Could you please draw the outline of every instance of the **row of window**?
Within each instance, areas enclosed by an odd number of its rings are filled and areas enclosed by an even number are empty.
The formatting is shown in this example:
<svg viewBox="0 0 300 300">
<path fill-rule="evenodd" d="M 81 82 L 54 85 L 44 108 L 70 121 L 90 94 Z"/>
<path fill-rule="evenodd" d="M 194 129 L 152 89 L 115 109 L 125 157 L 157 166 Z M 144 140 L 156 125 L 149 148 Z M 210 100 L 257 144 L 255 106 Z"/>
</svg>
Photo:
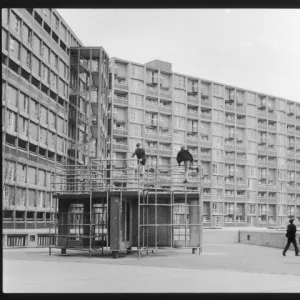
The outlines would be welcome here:
<svg viewBox="0 0 300 300">
<path fill-rule="evenodd" d="M 59 44 L 62 49 L 69 55 L 69 48 L 67 48 L 66 44 L 71 43 L 71 45 L 80 46 L 78 42 L 63 23 L 60 23 L 60 19 L 53 13 L 51 18 L 52 20 L 51 25 L 53 26 L 53 30 L 49 27 L 51 11 L 46 9 L 41 12 L 43 19 L 40 14 L 40 9 L 35 9 L 35 11 L 32 9 L 26 9 L 34 18 L 41 27 L 48 35 L 52 37 L 52 40 Z M 3 9 L 2 12 L 2 17 L 5 24 L 10 24 L 10 28 L 13 33 L 18 36 L 26 42 L 31 44 L 32 36 L 32 32 L 29 26 L 18 16 L 11 10 Z M 61 40 L 55 32 L 58 32 L 62 38 Z M 22 14 L 21 10 L 17 11 Z M 48 18 L 44 16 L 49 16 Z"/>
<path fill-rule="evenodd" d="M 52 25 L 53 29 L 62 37 L 67 44 L 71 44 L 71 46 L 76 47 L 80 47 L 80 44 L 70 31 L 68 28 L 68 26 L 64 24 L 60 18 L 56 15 L 53 9 L 49 9 L 45 8 L 43 9 L 32 9 L 27 9 L 28 12 L 32 15 L 33 13 L 41 15 L 44 20 L 48 22 L 47 23 Z"/>
<path fill-rule="evenodd" d="M 27 189 L 8 185 L 5 185 L 3 191 L 3 206 L 11 209 L 12 206 L 21 206 L 31 208 L 35 207 L 40 208 L 50 208 L 51 203 L 50 198 L 51 196 L 49 192 L 31 189 Z M 52 201 L 52 207 L 54 207 L 54 201 Z"/>
<path fill-rule="evenodd" d="M 201 94 L 209 96 L 210 86 L 212 86 L 212 92 L 215 97 L 221 98 L 225 96 L 225 99 L 234 99 L 237 95 L 237 99 L 245 98 L 243 97 L 246 92 L 237 90 L 235 93 L 234 89 L 223 87 L 222 85 L 202 82 L 201 87 Z M 198 80 L 187 79 L 185 76 L 173 74 L 173 80 L 175 89 L 174 92 L 176 94 L 175 98 L 182 99 L 186 97 L 186 92 L 182 90 L 177 90 L 180 89 L 188 89 L 189 96 L 198 93 Z M 147 87 L 147 91 L 157 91 L 157 85 L 159 85 L 163 88 L 169 88 L 171 84 L 171 79 L 172 75 L 169 75 L 162 72 L 158 79 L 158 73 L 152 70 L 146 69 L 146 82 L 151 84 L 155 87 Z M 144 67 L 131 64 L 131 76 L 141 80 L 137 80 L 131 79 L 131 84 L 133 89 L 142 90 L 144 89 Z M 127 68 L 125 64 L 114 63 L 114 73 L 117 80 L 124 82 L 127 76 Z M 247 92 L 247 103 L 260 104 L 267 99 L 267 96 L 251 92 Z M 288 105 L 287 111 L 290 112 L 289 107 L 296 104 L 292 102 L 286 102 L 286 100 L 281 99 L 277 99 L 277 103 L 278 109 L 286 111 L 286 105 Z M 268 97 L 268 100 L 271 106 L 275 106 L 276 99 L 272 97 Z M 222 100 L 216 98 L 216 104 L 223 102 Z M 296 106 L 300 115 L 300 105 Z"/>
<path fill-rule="evenodd" d="M 37 77 L 41 77 L 42 82 L 46 84 L 50 84 L 53 89 L 58 89 L 63 96 L 67 97 L 67 84 L 69 77 L 69 69 L 67 65 L 55 54 L 46 46 L 42 46 L 48 51 L 43 51 L 43 59 L 41 60 L 36 56 L 28 49 L 20 44 L 20 43 L 10 35 L 9 40 L 9 44 L 10 56 L 16 59 L 21 61 L 22 65 L 27 68 L 30 73 L 31 71 L 33 75 Z M 4 49 L 8 49 L 8 36 L 5 30 L 2 30 L 2 44 Z"/>
</svg>

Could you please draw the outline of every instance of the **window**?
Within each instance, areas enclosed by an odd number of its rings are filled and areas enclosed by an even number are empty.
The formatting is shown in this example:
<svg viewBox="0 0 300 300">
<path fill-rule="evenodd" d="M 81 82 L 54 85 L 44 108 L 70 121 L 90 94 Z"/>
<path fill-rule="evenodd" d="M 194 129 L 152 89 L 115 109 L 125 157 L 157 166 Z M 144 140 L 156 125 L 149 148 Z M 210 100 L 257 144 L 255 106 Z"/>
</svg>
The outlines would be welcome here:
<svg viewBox="0 0 300 300">
<path fill-rule="evenodd" d="M 186 94 L 187 93 L 183 90 L 177 89 L 175 87 L 174 92 L 174 99 L 177 101 L 181 102 L 185 102 Z"/>
<path fill-rule="evenodd" d="M 26 136 L 28 136 L 28 120 L 24 119 L 26 118 L 20 117 L 19 118 L 19 122 L 18 126 L 19 128 L 19 132 Z"/>
<path fill-rule="evenodd" d="M 257 177 L 257 167 L 251 166 L 249 166 L 249 177 Z"/>
<path fill-rule="evenodd" d="M 213 174 L 216 174 L 221 173 L 223 168 L 221 167 L 224 166 L 220 163 L 213 163 L 212 167 L 213 165 L 213 172 L 212 170 Z"/>
<path fill-rule="evenodd" d="M 18 91 L 12 86 L 11 85 L 7 85 L 7 102 L 11 105 L 16 107 L 17 105 L 17 95 Z"/>
<path fill-rule="evenodd" d="M 179 117 L 174 117 L 174 128 L 179 129 L 185 129 L 185 118 Z"/>
<path fill-rule="evenodd" d="M 214 96 L 213 101 L 213 102 L 216 108 L 221 108 L 222 110 L 223 106 L 224 103 L 222 98 L 215 98 Z"/>
<path fill-rule="evenodd" d="M 20 33 L 21 20 L 20 19 L 16 14 L 12 12 L 11 15 L 11 22 L 13 22 L 13 28 L 15 32 L 15 33 L 19 35 Z"/>
<path fill-rule="evenodd" d="M 42 64 L 42 72 L 41 76 L 42 74 L 42 79 L 45 83 L 49 83 L 50 79 L 49 74 L 49 69 L 50 68 L 46 67 L 46 65 Z"/>
<path fill-rule="evenodd" d="M 223 137 L 213 136 L 212 139 L 212 143 L 213 147 L 222 148 L 223 146 Z"/>
<path fill-rule="evenodd" d="M 37 57 L 33 55 L 32 58 L 32 71 L 34 75 L 39 76 L 40 76 L 40 61 Z"/>
<path fill-rule="evenodd" d="M 2 22 L 6 24 L 8 24 L 8 10 L 9 9 L 5 8 L 0 9 L 2 10 Z"/>
<path fill-rule="evenodd" d="M 7 118 L 8 122 L 7 126 L 10 130 L 15 131 L 16 131 L 16 114 L 13 112 L 9 110 L 7 110 Z"/>
<path fill-rule="evenodd" d="M 7 41 L 8 37 L 7 31 L 6 31 L 2 29 L 2 45 L 3 49 L 7 50 L 8 49 L 8 45 Z"/>
<path fill-rule="evenodd" d="M 41 42 L 40 38 L 36 35 L 34 33 L 33 38 L 33 49 L 36 54 L 40 55 Z"/>
<path fill-rule="evenodd" d="M 216 121 L 223 122 L 223 113 L 222 111 L 218 111 L 214 110 L 213 113 L 213 117 Z"/>
<path fill-rule="evenodd" d="M 223 126 L 222 124 L 218 124 L 214 123 L 213 126 L 213 134 L 215 135 L 222 136 L 223 134 Z"/>
<path fill-rule="evenodd" d="M 144 115 L 142 110 L 136 109 L 132 109 L 132 107 L 129 111 L 130 120 L 134 122 L 142 123 L 143 121 L 143 115 Z"/>
<path fill-rule="evenodd" d="M 174 75 L 174 86 L 176 87 L 185 89 L 185 77 L 177 75 Z"/>
<path fill-rule="evenodd" d="M 174 113 L 179 115 L 184 116 L 186 115 L 186 105 L 184 104 L 178 103 L 174 103 Z"/>
<path fill-rule="evenodd" d="M 129 100 L 129 104 L 132 105 L 142 107 L 143 105 L 143 96 L 134 94 L 131 94 Z"/>
<path fill-rule="evenodd" d="M 141 92 L 142 94 L 143 90 L 143 85 L 144 87 L 143 81 L 142 81 L 131 79 L 131 87 L 132 91 L 139 92 Z"/>
<path fill-rule="evenodd" d="M 256 204 L 248 204 L 249 211 L 247 212 L 250 214 L 256 214 Z"/>
<path fill-rule="evenodd" d="M 32 31 L 24 22 L 22 27 L 23 29 L 23 42 L 26 46 L 27 45 L 31 46 L 32 40 Z"/>
<path fill-rule="evenodd" d="M 136 65 L 132 65 L 131 68 L 131 74 L 133 77 L 142 78 L 143 76 L 143 67 L 142 67 Z"/>
<path fill-rule="evenodd" d="M 137 136 L 141 137 L 142 135 L 142 127 L 143 129 L 142 125 L 134 124 L 129 124 L 129 135 L 132 136 Z"/>
<path fill-rule="evenodd" d="M 20 91 L 19 98 L 19 106 L 20 110 L 26 113 L 28 113 L 29 101 L 29 97 L 23 93 L 21 92 Z"/>
</svg>

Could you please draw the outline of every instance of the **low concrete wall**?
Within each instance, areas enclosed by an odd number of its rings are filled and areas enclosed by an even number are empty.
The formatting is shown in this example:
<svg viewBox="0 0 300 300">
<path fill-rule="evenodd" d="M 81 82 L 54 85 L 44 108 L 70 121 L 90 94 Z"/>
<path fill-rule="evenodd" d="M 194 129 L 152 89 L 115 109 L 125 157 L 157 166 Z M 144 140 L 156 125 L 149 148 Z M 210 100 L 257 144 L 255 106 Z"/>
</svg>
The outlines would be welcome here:
<svg viewBox="0 0 300 300">
<path fill-rule="evenodd" d="M 286 231 L 272 230 L 256 230 L 252 229 L 254 230 L 240 230 L 240 243 L 271 247 L 283 249 L 285 246 L 287 242 L 287 238 L 285 237 Z M 299 234 L 296 238 L 297 244 L 299 244 L 300 243 L 300 239 Z M 294 247 L 291 243 L 290 249 L 294 251 Z"/>
<path fill-rule="evenodd" d="M 237 229 L 204 229 L 203 232 L 203 244 L 227 244 L 238 243 L 239 241 L 239 230 Z"/>
</svg>

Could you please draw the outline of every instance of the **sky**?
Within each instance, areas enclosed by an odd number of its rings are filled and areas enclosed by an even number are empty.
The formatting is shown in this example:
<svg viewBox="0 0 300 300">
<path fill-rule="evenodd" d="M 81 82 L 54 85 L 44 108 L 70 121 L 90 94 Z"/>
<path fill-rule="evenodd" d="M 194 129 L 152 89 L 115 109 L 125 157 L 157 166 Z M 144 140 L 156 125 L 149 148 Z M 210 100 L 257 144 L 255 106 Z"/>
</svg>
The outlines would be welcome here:
<svg viewBox="0 0 300 300">
<path fill-rule="evenodd" d="M 110 57 L 116 57 L 143 64 L 156 59 L 172 63 L 172 71 L 197 77 L 283 98 L 300 102 L 300 9 L 57 9 L 60 14 L 85 46 L 101 46 L 106 50 Z"/>
</svg>

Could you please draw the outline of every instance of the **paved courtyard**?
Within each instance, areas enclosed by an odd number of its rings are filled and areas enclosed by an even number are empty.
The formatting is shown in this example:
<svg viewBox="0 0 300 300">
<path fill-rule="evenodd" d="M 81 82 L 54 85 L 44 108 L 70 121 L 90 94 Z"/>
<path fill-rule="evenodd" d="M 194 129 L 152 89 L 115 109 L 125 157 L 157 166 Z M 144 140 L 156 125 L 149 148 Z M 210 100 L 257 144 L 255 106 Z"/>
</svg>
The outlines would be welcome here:
<svg viewBox="0 0 300 300">
<path fill-rule="evenodd" d="M 247 293 L 270 292 L 300 293 L 300 257 L 295 257 L 294 252 L 288 251 L 286 258 L 281 255 L 281 249 L 239 244 L 205 245 L 202 255 L 195 254 L 191 255 L 191 250 L 159 251 L 147 255 L 143 255 L 139 261 L 136 253 L 122 256 L 118 259 L 114 259 L 110 256 L 103 256 L 97 255 L 89 259 L 87 253 L 82 253 L 70 251 L 64 256 L 60 255 L 60 251 L 56 249 L 52 250 L 52 255 L 48 256 L 48 249 L 14 249 L 4 250 L 3 257 L 3 292 L 8 293 L 62 293 L 66 292 L 79 293 L 149 293 L 153 292 L 168 293 L 176 292 L 207 293 L 243 292 Z"/>
</svg>

